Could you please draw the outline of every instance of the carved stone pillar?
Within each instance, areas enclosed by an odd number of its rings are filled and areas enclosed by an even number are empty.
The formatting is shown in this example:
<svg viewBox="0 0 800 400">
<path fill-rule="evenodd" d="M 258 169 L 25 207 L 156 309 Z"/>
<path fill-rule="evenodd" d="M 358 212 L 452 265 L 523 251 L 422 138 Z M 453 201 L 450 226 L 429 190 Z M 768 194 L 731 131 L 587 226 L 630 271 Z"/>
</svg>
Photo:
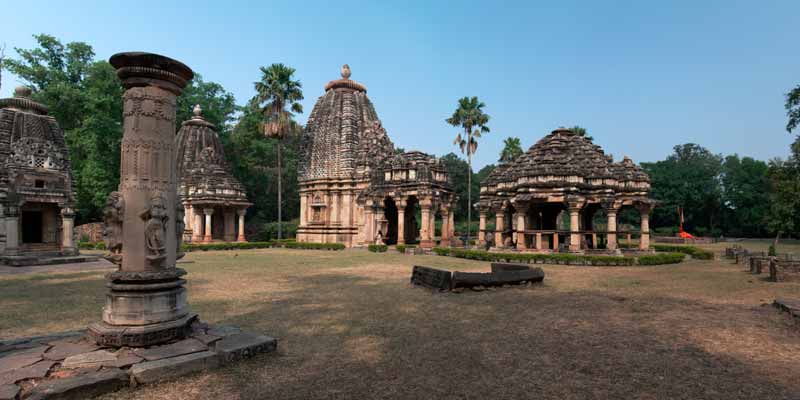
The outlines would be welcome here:
<svg viewBox="0 0 800 400">
<path fill-rule="evenodd" d="M 516 248 L 519 250 L 523 250 L 527 249 L 525 241 L 525 234 L 524 232 L 526 228 L 525 224 L 527 217 L 526 212 L 517 212 L 516 215 L 517 225 L 516 223 L 517 241 Z"/>
<path fill-rule="evenodd" d="M 568 210 L 570 217 L 570 233 L 569 248 L 570 252 L 580 252 L 581 250 L 580 218 L 580 213 L 584 203 L 581 199 L 567 199 Z"/>
<path fill-rule="evenodd" d="M 20 242 L 19 229 L 19 208 L 15 205 L 6 208 L 5 230 L 6 232 L 6 243 L 5 254 L 11 256 L 19 254 L 19 246 Z"/>
<path fill-rule="evenodd" d="M 617 210 L 606 210 L 607 214 L 607 232 L 608 230 L 606 248 L 609 250 L 617 250 L 618 247 L 617 242 L 617 236 L 616 232 L 617 228 Z"/>
<path fill-rule="evenodd" d="M 485 240 L 486 218 L 486 214 L 487 214 L 485 210 L 481 210 L 479 213 L 479 220 L 478 243 L 479 246 L 484 246 L 486 242 Z"/>
<path fill-rule="evenodd" d="M 212 234 L 212 217 L 215 210 L 210 208 L 208 209 L 204 209 L 205 221 L 204 234 L 205 232 L 204 241 L 211 243 L 213 239 Z"/>
<path fill-rule="evenodd" d="M 226 210 L 224 213 L 224 240 L 228 242 L 232 242 L 236 240 L 235 223 L 235 216 L 236 212 L 233 210 Z"/>
<path fill-rule="evenodd" d="M 74 211 L 70 208 L 65 208 L 61 210 L 62 220 L 62 242 L 61 247 L 63 255 L 77 255 L 78 252 L 74 242 Z"/>
<path fill-rule="evenodd" d="M 112 193 L 106 213 L 107 227 L 115 244 L 112 254 L 119 263 L 120 269 L 107 275 L 109 291 L 102 321 L 90 324 L 89 333 L 99 345 L 136 347 L 153 345 L 184 337 L 189 332 L 191 323 L 196 317 L 187 307 L 183 276 L 187 273 L 175 265 L 182 234 L 178 234 L 177 189 L 175 142 L 176 99 L 193 75 L 191 69 L 179 62 L 162 56 L 146 53 L 120 53 L 111 57 L 110 63 L 115 68 L 125 90 L 123 98 L 123 136 L 121 146 L 121 166 L 119 191 Z"/>
<path fill-rule="evenodd" d="M 432 201 L 430 198 L 424 198 L 419 201 L 421 209 L 421 216 L 420 239 L 420 247 L 429 248 L 433 247 L 432 236 L 432 232 L 430 232 L 430 217 L 431 213 Z"/>
<path fill-rule="evenodd" d="M 649 218 L 649 214 L 652 209 L 652 204 L 646 203 L 640 203 L 635 207 L 639 210 L 641 219 L 640 228 L 640 235 L 639 250 L 650 250 L 650 243 Z"/>
<path fill-rule="evenodd" d="M 450 211 L 448 217 L 448 227 L 449 231 L 448 235 L 450 239 L 454 238 L 455 234 L 454 213 L 453 209 L 451 206 Z"/>
<path fill-rule="evenodd" d="M 204 237 L 203 232 L 204 220 L 204 216 L 201 209 L 193 208 L 194 222 L 193 230 L 192 241 L 197 243 L 203 241 Z"/>
<path fill-rule="evenodd" d="M 407 203 L 405 200 L 397 200 L 395 204 L 396 204 L 398 214 L 397 219 L 397 244 L 405 244 L 405 210 Z"/>
<path fill-rule="evenodd" d="M 495 214 L 495 222 L 494 243 L 495 247 L 503 247 L 503 242 L 502 233 L 504 229 L 504 223 L 505 219 L 504 215 L 505 209 L 498 209 Z"/>
<path fill-rule="evenodd" d="M 246 242 L 245 231 L 245 223 L 246 209 L 242 208 L 237 210 L 238 218 L 239 219 L 238 226 L 238 231 L 237 242 Z"/>
<path fill-rule="evenodd" d="M 542 250 L 542 236 L 541 232 L 537 232 L 535 236 L 535 246 L 536 250 Z"/>
<path fill-rule="evenodd" d="M 429 219 L 429 228 L 430 238 L 433 246 L 436 246 L 435 225 L 436 215 L 435 208 L 432 208 L 431 211 Z"/>
<path fill-rule="evenodd" d="M 441 232 L 440 245 L 444 247 L 449 246 L 450 242 L 449 229 L 449 215 L 451 211 L 447 208 L 442 208 L 441 212 L 442 216 L 442 223 Z"/>
<path fill-rule="evenodd" d="M 368 199 L 364 208 L 364 236 L 365 243 L 370 244 L 374 242 L 376 233 L 373 229 L 374 223 L 374 218 L 373 201 Z"/>
<path fill-rule="evenodd" d="M 300 218 L 299 225 L 302 226 L 306 226 L 308 223 L 307 217 L 308 195 L 305 193 L 301 193 L 300 198 L 301 203 L 300 208 Z"/>
</svg>

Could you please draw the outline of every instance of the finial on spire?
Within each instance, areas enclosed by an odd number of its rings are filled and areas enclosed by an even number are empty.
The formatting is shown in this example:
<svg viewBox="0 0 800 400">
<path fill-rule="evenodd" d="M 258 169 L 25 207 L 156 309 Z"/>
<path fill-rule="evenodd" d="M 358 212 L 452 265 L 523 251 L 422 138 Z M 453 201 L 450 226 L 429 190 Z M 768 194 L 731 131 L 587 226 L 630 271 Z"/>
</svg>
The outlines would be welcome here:
<svg viewBox="0 0 800 400">
<path fill-rule="evenodd" d="M 200 105 L 198 104 L 196 104 L 193 109 L 193 112 L 194 118 L 198 119 L 202 118 L 202 109 Z"/>
<path fill-rule="evenodd" d="M 351 71 L 349 66 L 348 64 L 344 64 L 341 69 L 341 75 L 343 79 L 349 79 L 351 75 Z"/>
<path fill-rule="evenodd" d="M 14 93 L 14 97 L 21 98 L 30 98 L 32 94 L 32 89 L 26 86 L 18 86 L 17 88 L 16 86 Z"/>
</svg>

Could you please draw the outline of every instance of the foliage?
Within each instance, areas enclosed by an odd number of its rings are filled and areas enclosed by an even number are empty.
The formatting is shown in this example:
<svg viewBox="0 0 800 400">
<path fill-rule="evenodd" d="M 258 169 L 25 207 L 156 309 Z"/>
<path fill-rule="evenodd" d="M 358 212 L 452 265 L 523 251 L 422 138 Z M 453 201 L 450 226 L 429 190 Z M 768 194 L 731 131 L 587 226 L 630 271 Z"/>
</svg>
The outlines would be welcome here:
<svg viewBox="0 0 800 400">
<path fill-rule="evenodd" d="M 765 162 L 748 157 L 740 157 L 734 154 L 726 157 L 722 165 L 721 183 L 723 204 L 722 205 L 722 228 L 727 236 L 764 237 L 768 234 L 767 225 L 770 210 L 770 198 L 771 184 L 768 173 L 769 167 Z"/>
<path fill-rule="evenodd" d="M 278 236 L 278 222 L 272 221 L 274 222 L 265 222 L 257 226 L 257 229 L 247 237 L 257 241 L 267 241 L 279 239 Z M 282 235 L 282 239 L 287 237 L 292 238 L 296 237 L 297 228 L 300 220 L 296 219 L 295 220 L 283 222 L 281 223 Z M 252 226 L 257 224 L 251 224 Z"/>
<path fill-rule="evenodd" d="M 768 256 L 776 256 L 777 254 L 777 252 L 775 244 L 773 243 L 774 244 L 770 244 L 768 250 Z"/>
<path fill-rule="evenodd" d="M 697 247 L 692 246 L 678 245 L 671 245 L 655 244 L 651 246 L 656 252 L 680 253 L 692 256 L 692 258 L 706 260 L 710 260 L 714 259 L 714 253 Z"/>
<path fill-rule="evenodd" d="M 653 163 L 642 163 L 643 169 L 649 174 L 651 181 L 651 196 L 661 203 L 655 208 L 651 222 L 655 226 L 678 226 L 680 222 L 677 215 L 677 207 L 683 207 L 685 220 L 684 227 L 688 232 L 696 232 L 698 227 L 703 227 L 710 231 L 719 225 L 720 206 L 722 202 L 722 195 L 720 187 L 720 174 L 722 170 L 722 157 L 696 144 L 690 143 L 674 147 L 674 153 L 665 160 Z"/>
<path fill-rule="evenodd" d="M 181 122 L 191 119 L 194 106 L 200 104 L 202 111 L 202 115 L 205 120 L 215 125 L 220 137 L 224 139 L 229 135 L 237 109 L 235 102 L 235 98 L 232 93 L 226 91 L 222 85 L 214 82 L 206 82 L 199 73 L 195 73 L 193 80 L 187 86 L 177 100 L 176 117 L 177 125 L 178 130 Z"/>
<path fill-rule="evenodd" d="M 454 217 L 457 222 L 467 218 L 468 197 L 468 186 L 471 181 L 473 191 L 476 192 L 479 190 L 479 183 L 477 179 L 468 179 L 468 173 L 472 173 L 467 163 L 452 152 L 440 158 L 440 160 L 446 169 L 455 194 L 458 198 L 457 202 L 454 208 Z"/>
<path fill-rule="evenodd" d="M 371 252 L 385 252 L 389 249 L 387 245 L 372 244 L 369 245 L 368 246 L 368 250 Z"/>
<path fill-rule="evenodd" d="M 564 254 L 557 253 L 553 254 L 521 253 L 503 253 L 453 248 L 446 248 L 436 247 L 432 250 L 438 255 L 446 256 L 491 262 L 510 262 L 533 263 L 550 263 L 576 265 L 634 265 L 636 259 L 631 257 L 613 256 L 596 256 L 586 255 Z"/>
<path fill-rule="evenodd" d="M 787 132 L 792 132 L 800 123 L 800 86 L 796 86 L 796 87 L 789 91 L 786 95 L 785 105 L 784 106 L 787 112 L 788 121 L 786 126 Z"/>
<path fill-rule="evenodd" d="M 523 152 L 520 139 L 516 137 L 509 137 L 504 140 L 504 147 L 500 154 L 499 161 L 502 162 L 509 162 L 513 160 L 517 157 L 523 154 Z"/>
<path fill-rule="evenodd" d="M 594 139 L 593 137 L 588 135 L 588 133 L 587 129 L 577 125 L 576 125 L 569 129 L 580 136 L 583 136 L 590 141 L 593 141 Z"/>
<path fill-rule="evenodd" d="M 412 249 L 418 247 L 415 245 L 401 244 L 397 244 L 399 245 L 396 245 L 396 250 L 400 253 L 405 253 L 406 249 Z"/>
<path fill-rule="evenodd" d="M 230 250 L 262 249 L 265 248 L 284 248 L 295 249 L 318 250 L 341 250 L 345 249 L 344 244 L 338 243 L 310 243 L 291 241 L 283 241 L 273 240 L 275 241 L 253 242 L 230 242 L 208 243 L 186 243 L 182 245 L 182 251 L 186 252 L 199 251 Z"/>
<path fill-rule="evenodd" d="M 685 259 L 685 255 L 682 253 L 659 253 L 652 255 L 647 255 L 639 256 L 637 261 L 639 265 L 652 265 L 673 264 L 680 263 Z"/>
</svg>

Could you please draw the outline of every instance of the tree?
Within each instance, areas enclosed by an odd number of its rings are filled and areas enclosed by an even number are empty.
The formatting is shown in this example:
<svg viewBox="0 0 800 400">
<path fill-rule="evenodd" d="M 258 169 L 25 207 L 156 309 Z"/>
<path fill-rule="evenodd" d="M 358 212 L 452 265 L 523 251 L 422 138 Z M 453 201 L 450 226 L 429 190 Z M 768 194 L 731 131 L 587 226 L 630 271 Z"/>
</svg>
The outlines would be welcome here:
<svg viewBox="0 0 800 400">
<path fill-rule="evenodd" d="M 2 77 L 3 63 L 5 59 L 5 50 L 6 46 L 4 42 L 0 47 L 0 90 L 2 87 Z"/>
<path fill-rule="evenodd" d="M 712 234 L 719 223 L 718 219 L 722 202 L 720 183 L 720 175 L 722 167 L 722 157 L 696 144 L 689 143 L 674 147 L 674 153 L 662 161 L 651 163 L 641 163 L 643 169 L 649 174 L 651 181 L 651 197 L 661 202 L 654 210 L 652 221 L 654 226 L 678 226 L 677 207 L 683 207 L 685 219 L 684 227 L 689 231 L 701 234 Z"/>
<path fill-rule="evenodd" d="M 292 79 L 296 70 L 281 63 L 271 64 L 268 68 L 260 67 L 262 74 L 261 80 L 254 83 L 257 94 L 256 100 L 264 117 L 264 131 L 267 136 L 278 139 L 278 240 L 282 238 L 282 192 L 281 188 L 282 174 L 282 165 L 281 154 L 282 142 L 289 133 L 293 132 L 293 127 L 297 125 L 293 120 L 294 113 L 302 113 L 303 109 L 299 101 L 303 100 L 302 86 L 299 80 Z"/>
<path fill-rule="evenodd" d="M 233 94 L 226 91 L 222 85 L 214 82 L 206 82 L 200 73 L 195 73 L 194 77 L 190 83 L 184 89 L 181 95 L 177 98 L 176 105 L 177 109 L 176 113 L 177 129 L 179 129 L 182 122 L 191 119 L 194 106 L 199 104 L 202 108 L 203 118 L 207 121 L 215 125 L 221 138 L 226 138 L 232 127 L 236 110 L 235 98 Z"/>
<path fill-rule="evenodd" d="M 504 147 L 500 154 L 499 162 L 509 162 L 519 156 L 523 154 L 523 152 L 520 139 L 516 137 L 509 137 L 504 140 Z"/>
<path fill-rule="evenodd" d="M 593 137 L 588 135 L 588 131 L 584 128 L 580 126 L 576 125 L 569 129 L 581 136 L 583 136 L 590 141 L 593 141 L 594 139 Z"/>
<path fill-rule="evenodd" d="M 471 179 L 472 175 L 471 160 L 471 156 L 477 151 L 477 138 L 480 138 L 482 133 L 487 133 L 491 130 L 487 126 L 490 116 L 483 112 L 485 104 L 479 101 L 477 97 L 473 96 L 472 98 L 466 97 L 459 99 L 457 108 L 451 117 L 446 120 L 450 125 L 463 128 L 464 137 L 460 131 L 454 141 L 454 144 L 459 146 L 462 153 L 466 153 L 467 157 L 468 171 L 468 197 L 467 218 L 468 222 L 467 229 L 467 238 L 466 245 L 468 246 L 470 242 L 471 230 L 471 198 L 472 186 Z"/>
<path fill-rule="evenodd" d="M 800 123 L 800 84 L 786 94 L 785 108 L 787 112 L 788 120 L 786 127 L 788 132 L 792 132 Z"/>
<path fill-rule="evenodd" d="M 756 160 L 750 157 L 740 157 L 734 154 L 726 157 L 722 165 L 721 183 L 722 187 L 723 222 L 723 229 L 726 235 L 750 237 L 764 237 L 768 230 L 768 218 L 770 211 L 770 194 L 772 190 L 768 166 L 765 162 Z"/>
</svg>

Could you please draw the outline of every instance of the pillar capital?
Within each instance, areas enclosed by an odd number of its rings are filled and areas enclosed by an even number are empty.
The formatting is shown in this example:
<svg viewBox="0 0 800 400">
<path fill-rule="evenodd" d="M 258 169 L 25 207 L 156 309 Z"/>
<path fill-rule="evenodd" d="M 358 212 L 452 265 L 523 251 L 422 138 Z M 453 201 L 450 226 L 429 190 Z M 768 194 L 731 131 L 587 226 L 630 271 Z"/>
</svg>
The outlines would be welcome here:
<svg viewBox="0 0 800 400">
<path fill-rule="evenodd" d="M 643 215 L 649 214 L 652 210 L 654 208 L 654 204 L 650 202 L 645 202 L 641 201 L 634 204 L 635 208 Z"/>
<path fill-rule="evenodd" d="M 236 211 L 237 215 L 242 216 L 246 215 L 247 209 L 246 207 L 241 207 L 243 208 L 238 208 Z"/>
<path fill-rule="evenodd" d="M 204 214 L 207 215 L 213 215 L 214 211 L 214 209 L 212 208 L 204 208 L 203 211 Z"/>
</svg>

